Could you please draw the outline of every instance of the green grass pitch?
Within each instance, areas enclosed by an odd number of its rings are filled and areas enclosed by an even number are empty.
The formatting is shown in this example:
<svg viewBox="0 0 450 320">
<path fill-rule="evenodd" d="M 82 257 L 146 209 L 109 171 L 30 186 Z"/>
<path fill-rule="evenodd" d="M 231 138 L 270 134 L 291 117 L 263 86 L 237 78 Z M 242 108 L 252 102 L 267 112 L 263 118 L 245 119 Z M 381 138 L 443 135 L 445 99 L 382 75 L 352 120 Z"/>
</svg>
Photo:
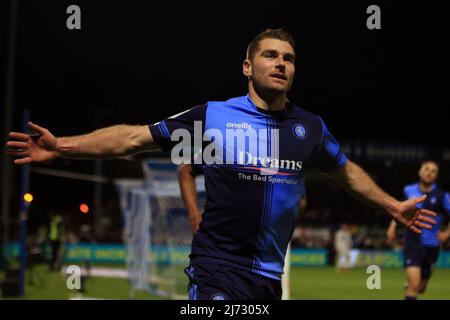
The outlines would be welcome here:
<svg viewBox="0 0 450 320">
<path fill-rule="evenodd" d="M 290 277 L 291 299 L 307 300 L 326 299 L 366 299 L 370 300 L 377 299 L 403 299 L 404 271 L 400 269 L 381 269 L 381 289 L 369 290 L 366 285 L 367 279 L 370 275 L 363 268 L 353 269 L 347 272 L 337 274 L 332 267 L 309 268 L 303 267 L 292 267 Z M 59 272 L 48 273 L 45 265 L 35 267 L 33 285 L 27 284 L 25 299 L 67 299 L 79 296 L 77 292 L 67 289 L 65 275 Z M 86 285 L 87 289 L 83 296 L 88 298 L 111 299 L 129 299 L 128 290 L 128 282 L 124 279 L 95 277 L 87 280 Z M 437 269 L 431 278 L 427 292 L 419 299 L 450 299 L 450 269 Z M 162 298 L 141 292 L 136 292 L 133 299 L 160 299 Z"/>
<path fill-rule="evenodd" d="M 364 299 L 368 300 L 381 299 L 385 300 L 398 299 L 403 299 L 404 295 L 404 286 L 406 279 L 402 269 L 381 269 L 381 289 L 368 290 L 367 285 L 367 280 L 370 275 L 366 273 L 366 269 L 360 268 L 352 269 L 345 273 L 336 274 L 335 270 L 331 267 L 313 268 L 303 268 L 297 267 L 291 269 L 290 284 L 292 299 L 308 300 L 317 299 L 346 299 L 351 300 Z M 419 299 L 450 299 L 450 269 L 436 269 L 430 280 L 427 291 L 423 295 L 419 295 Z"/>
</svg>

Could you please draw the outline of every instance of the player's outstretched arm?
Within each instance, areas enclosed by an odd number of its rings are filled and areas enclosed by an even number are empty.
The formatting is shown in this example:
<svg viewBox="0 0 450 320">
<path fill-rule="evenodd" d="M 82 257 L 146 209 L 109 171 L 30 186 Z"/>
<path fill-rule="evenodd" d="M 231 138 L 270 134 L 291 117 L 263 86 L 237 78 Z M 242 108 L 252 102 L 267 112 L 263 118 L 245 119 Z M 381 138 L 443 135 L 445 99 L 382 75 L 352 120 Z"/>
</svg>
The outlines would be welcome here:
<svg viewBox="0 0 450 320">
<path fill-rule="evenodd" d="M 381 189 L 365 171 L 353 162 L 347 161 L 345 165 L 326 174 L 338 182 L 346 189 L 357 197 L 372 206 L 388 213 L 395 221 L 404 225 L 408 228 L 417 233 L 421 233 L 420 228 L 432 229 L 430 225 L 436 222 L 431 218 L 437 214 L 428 210 L 416 208 L 416 205 L 426 199 L 425 195 L 418 198 L 414 198 L 401 202 L 395 199 Z"/>
<path fill-rule="evenodd" d="M 34 131 L 36 135 L 14 132 L 9 133 L 10 140 L 6 144 L 8 149 L 7 153 L 20 158 L 14 161 L 15 164 L 44 163 L 55 159 L 59 157 L 74 158 L 97 159 L 104 159 L 121 157 L 147 150 L 159 148 L 154 142 L 148 126 L 117 125 L 97 130 L 91 133 L 83 135 L 68 137 L 56 137 L 47 129 L 33 123 L 29 121 L 28 126 L 30 130 Z"/>
</svg>

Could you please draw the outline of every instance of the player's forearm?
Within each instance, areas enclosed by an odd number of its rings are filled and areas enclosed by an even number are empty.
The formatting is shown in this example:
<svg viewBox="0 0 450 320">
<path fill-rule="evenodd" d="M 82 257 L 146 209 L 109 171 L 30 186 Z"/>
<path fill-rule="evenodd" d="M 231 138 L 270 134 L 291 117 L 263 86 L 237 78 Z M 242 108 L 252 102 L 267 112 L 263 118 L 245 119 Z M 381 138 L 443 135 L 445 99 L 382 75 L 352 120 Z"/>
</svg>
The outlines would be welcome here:
<svg viewBox="0 0 450 320">
<path fill-rule="evenodd" d="M 397 226 L 397 222 L 395 220 L 391 220 L 390 224 L 389 225 L 388 230 L 395 230 Z"/>
<path fill-rule="evenodd" d="M 188 166 L 183 166 L 179 172 L 179 180 L 182 199 L 187 209 L 190 218 L 198 213 L 197 194 L 195 180 L 191 174 L 191 171 Z"/>
<path fill-rule="evenodd" d="M 347 190 L 358 198 L 372 207 L 381 210 L 390 214 L 397 211 L 400 205 L 400 202 L 382 190 L 364 170 L 352 162 L 349 161 L 343 170 L 338 176 L 338 180 Z"/>
<path fill-rule="evenodd" d="M 182 192 L 182 197 L 186 207 L 188 211 L 189 217 L 192 218 L 193 216 L 198 214 L 198 208 L 197 204 L 196 197 L 188 196 Z M 193 191 L 189 191 L 190 194 Z"/>
<path fill-rule="evenodd" d="M 88 134 L 77 136 L 57 138 L 56 152 L 63 157 L 74 158 L 105 159 L 124 156 L 141 151 L 140 149 L 141 143 L 139 143 L 137 126 L 123 125 L 116 125 L 106 128 L 100 129 Z"/>
</svg>

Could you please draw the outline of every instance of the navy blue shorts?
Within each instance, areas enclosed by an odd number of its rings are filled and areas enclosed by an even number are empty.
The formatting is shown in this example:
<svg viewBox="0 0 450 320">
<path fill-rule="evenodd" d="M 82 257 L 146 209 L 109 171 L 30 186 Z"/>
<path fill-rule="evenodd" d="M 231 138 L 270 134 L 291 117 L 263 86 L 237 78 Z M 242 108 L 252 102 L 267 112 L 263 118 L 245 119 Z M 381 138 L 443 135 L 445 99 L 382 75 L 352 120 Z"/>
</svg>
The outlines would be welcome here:
<svg viewBox="0 0 450 320">
<path fill-rule="evenodd" d="M 184 270 L 189 279 L 188 290 L 190 300 L 281 300 L 282 292 L 281 281 L 256 274 L 252 272 L 223 265 L 207 264 L 192 264 Z"/>
<path fill-rule="evenodd" d="M 416 266 L 421 268 L 421 276 L 426 279 L 430 278 L 436 262 L 438 259 L 440 247 L 409 246 L 405 246 L 403 251 L 404 259 L 404 268 Z"/>
</svg>

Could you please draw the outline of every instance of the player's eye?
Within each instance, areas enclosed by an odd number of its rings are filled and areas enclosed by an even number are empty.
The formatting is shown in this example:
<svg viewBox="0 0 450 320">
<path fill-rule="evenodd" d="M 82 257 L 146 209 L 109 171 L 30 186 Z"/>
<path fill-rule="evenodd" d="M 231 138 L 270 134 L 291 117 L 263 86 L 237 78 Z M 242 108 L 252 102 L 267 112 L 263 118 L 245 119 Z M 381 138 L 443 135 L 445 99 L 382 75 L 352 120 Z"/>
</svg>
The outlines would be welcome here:
<svg viewBox="0 0 450 320">
<path fill-rule="evenodd" d="M 277 53 L 272 51 L 266 51 L 263 55 L 264 57 L 269 58 L 275 58 L 277 57 Z"/>
<path fill-rule="evenodd" d="M 295 60 L 293 56 L 291 55 L 286 55 L 285 57 L 284 55 L 284 60 L 289 62 L 294 63 Z"/>
</svg>

